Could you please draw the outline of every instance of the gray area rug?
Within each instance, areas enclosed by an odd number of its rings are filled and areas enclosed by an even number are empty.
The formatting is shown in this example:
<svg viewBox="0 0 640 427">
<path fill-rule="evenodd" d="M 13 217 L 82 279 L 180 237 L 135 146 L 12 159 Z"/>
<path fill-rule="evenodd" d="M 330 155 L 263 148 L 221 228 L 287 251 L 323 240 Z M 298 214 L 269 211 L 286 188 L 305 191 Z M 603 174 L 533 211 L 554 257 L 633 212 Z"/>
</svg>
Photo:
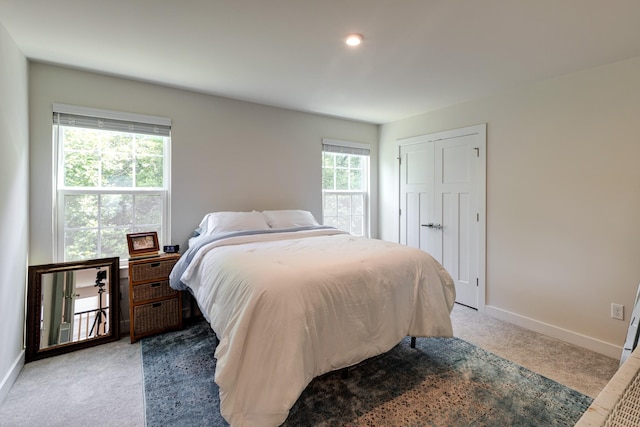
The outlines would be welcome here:
<svg viewBox="0 0 640 427">
<path fill-rule="evenodd" d="M 457 338 L 417 339 L 417 349 L 410 349 L 408 337 L 387 353 L 350 368 L 348 378 L 344 379 L 341 372 L 330 373 L 313 380 L 294 405 L 285 426 L 573 426 L 590 404 L 593 399 Z M 221 426 L 228 425 L 220 415 L 218 389 L 213 380 L 215 368 L 215 336 L 206 322 L 198 322 L 182 330 L 143 339 L 141 343 L 144 378 L 146 421 L 148 426 Z"/>
</svg>

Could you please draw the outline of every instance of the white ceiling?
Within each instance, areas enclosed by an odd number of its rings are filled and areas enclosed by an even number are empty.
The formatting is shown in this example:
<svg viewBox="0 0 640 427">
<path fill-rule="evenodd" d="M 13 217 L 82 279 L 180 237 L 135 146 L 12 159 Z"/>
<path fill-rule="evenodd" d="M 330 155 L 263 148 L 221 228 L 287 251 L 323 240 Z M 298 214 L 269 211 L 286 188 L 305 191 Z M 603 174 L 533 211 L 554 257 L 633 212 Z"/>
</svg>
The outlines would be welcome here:
<svg viewBox="0 0 640 427">
<path fill-rule="evenodd" d="M 386 123 L 544 79 L 640 55 L 640 0 L 54 0 L 0 0 L 0 21 L 28 59 L 109 74 L 258 103 L 376 123 Z M 345 46 L 342 38 L 351 31 L 364 34 L 364 43 L 356 49 Z"/>
</svg>

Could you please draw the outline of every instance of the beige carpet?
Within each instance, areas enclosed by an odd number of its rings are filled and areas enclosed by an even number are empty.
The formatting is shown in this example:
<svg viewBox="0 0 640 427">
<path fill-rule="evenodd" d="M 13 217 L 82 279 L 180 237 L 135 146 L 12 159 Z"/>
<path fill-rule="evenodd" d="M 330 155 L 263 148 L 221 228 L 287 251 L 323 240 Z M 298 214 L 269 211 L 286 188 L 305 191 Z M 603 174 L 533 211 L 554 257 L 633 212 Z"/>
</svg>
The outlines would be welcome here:
<svg viewBox="0 0 640 427">
<path fill-rule="evenodd" d="M 27 364 L 0 408 L 0 426 L 144 426 L 144 412 L 140 352 L 139 343 L 131 345 L 127 336 L 117 342 Z M 578 347 L 541 335 L 479 313 L 465 307 L 456 305 L 452 314 L 455 336 L 467 341 L 587 395 L 595 398 L 618 368 L 618 361 Z"/>
<path fill-rule="evenodd" d="M 14 385 L 0 408 L 0 427 L 32 427 L 46 426 L 50 427 L 127 426 L 144 426 L 144 416 L 141 357 L 139 344 L 131 345 L 128 336 L 119 341 L 29 363 L 25 365 Z"/>
<path fill-rule="evenodd" d="M 562 341 L 507 323 L 456 304 L 452 314 L 455 336 L 544 376 L 591 397 L 595 398 L 618 369 L 619 360 L 608 357 Z"/>
</svg>

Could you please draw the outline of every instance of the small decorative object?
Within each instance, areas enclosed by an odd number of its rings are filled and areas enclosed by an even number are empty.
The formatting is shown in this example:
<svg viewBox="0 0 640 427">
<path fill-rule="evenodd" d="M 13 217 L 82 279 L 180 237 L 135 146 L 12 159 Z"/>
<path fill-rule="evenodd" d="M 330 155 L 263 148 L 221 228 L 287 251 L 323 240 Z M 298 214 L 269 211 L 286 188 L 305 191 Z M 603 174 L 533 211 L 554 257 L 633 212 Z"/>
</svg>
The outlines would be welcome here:
<svg viewBox="0 0 640 427">
<path fill-rule="evenodd" d="M 179 245 L 164 245 L 163 248 L 164 253 L 170 254 L 173 253 L 178 253 L 179 251 Z"/>
<path fill-rule="evenodd" d="M 154 230 L 153 232 L 144 232 L 127 234 L 128 248 L 130 257 L 157 255 L 159 251 L 159 244 L 157 234 Z"/>
</svg>

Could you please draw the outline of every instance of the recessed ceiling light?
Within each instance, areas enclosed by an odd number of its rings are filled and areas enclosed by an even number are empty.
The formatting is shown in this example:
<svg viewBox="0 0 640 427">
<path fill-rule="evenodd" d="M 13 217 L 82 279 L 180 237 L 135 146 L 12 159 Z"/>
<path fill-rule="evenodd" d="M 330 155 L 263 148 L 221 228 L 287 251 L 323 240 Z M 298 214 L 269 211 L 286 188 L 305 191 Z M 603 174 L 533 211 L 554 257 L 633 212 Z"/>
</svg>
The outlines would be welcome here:
<svg viewBox="0 0 640 427">
<path fill-rule="evenodd" d="M 350 46 L 356 46 L 360 45 L 363 40 L 363 36 L 360 34 L 353 33 L 355 34 L 350 34 L 346 36 L 345 41 L 346 44 Z"/>
</svg>

